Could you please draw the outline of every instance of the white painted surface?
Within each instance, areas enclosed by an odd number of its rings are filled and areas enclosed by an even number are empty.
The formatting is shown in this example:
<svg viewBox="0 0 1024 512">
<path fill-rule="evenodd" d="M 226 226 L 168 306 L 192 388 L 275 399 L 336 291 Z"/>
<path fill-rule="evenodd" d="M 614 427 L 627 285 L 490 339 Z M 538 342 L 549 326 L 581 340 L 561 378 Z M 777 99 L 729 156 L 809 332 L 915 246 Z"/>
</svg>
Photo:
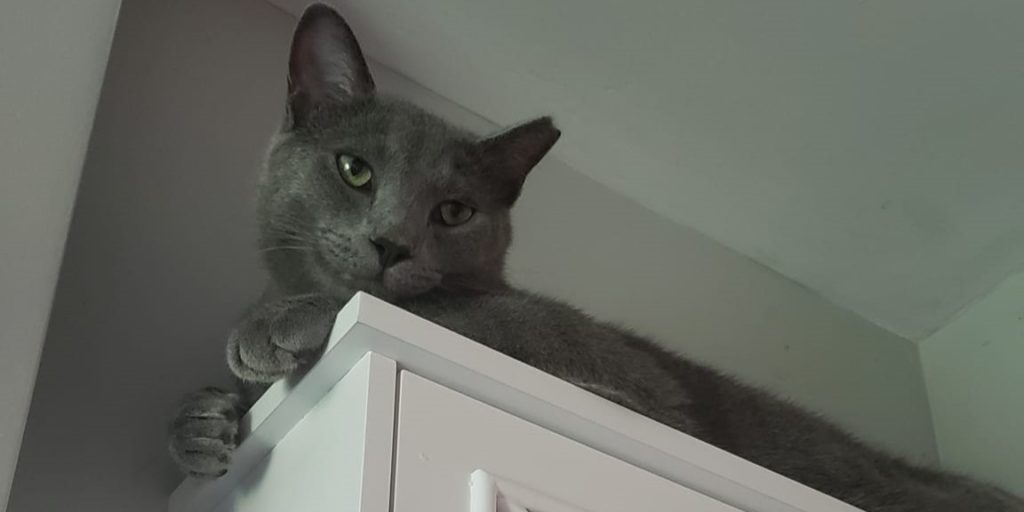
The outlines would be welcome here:
<svg viewBox="0 0 1024 512">
<path fill-rule="evenodd" d="M 483 470 L 477 469 L 470 476 L 469 505 L 468 512 L 531 512 L 525 506 L 530 503 L 531 509 L 546 512 L 585 512 L 573 506 L 489 473 Z"/>
<path fill-rule="evenodd" d="M 397 434 L 393 512 L 448 511 L 493 512 L 525 510 L 533 512 L 619 512 L 640 509 L 651 512 L 735 512 L 739 510 L 543 429 L 482 403 L 470 399 L 409 372 L 401 372 Z M 497 482 L 482 481 L 473 474 L 480 469 L 497 476 Z M 470 488 L 470 484 L 486 484 L 486 489 Z M 491 495 L 490 507 L 479 504 Z M 483 491 L 484 496 L 470 496 Z"/>
<path fill-rule="evenodd" d="M 334 509 L 358 512 L 383 512 L 388 510 L 391 497 L 391 462 L 397 374 L 395 362 L 370 352 L 349 369 L 319 365 L 293 388 L 280 381 L 259 400 L 246 418 L 251 430 L 235 455 L 227 475 L 212 481 L 187 480 L 171 496 L 168 512 L 278 512 L 284 510 L 324 510 L 327 503 Z"/>
<path fill-rule="evenodd" d="M 1024 152 L 1019 136 L 1024 130 L 1024 75 L 1018 71 L 1024 43 L 1024 3 L 1013 1 L 912 0 L 897 2 L 827 2 L 787 0 L 781 2 L 644 0 L 631 2 L 572 0 L 553 3 L 544 0 L 500 1 L 333 0 L 358 28 L 368 54 L 432 90 L 500 123 L 510 123 L 532 113 L 554 112 L 565 132 L 555 151 L 565 163 L 681 224 L 692 227 L 822 293 L 826 297 L 914 341 L 945 323 L 957 310 L 1024 265 L 1024 176 L 1019 168 Z M 307 0 L 271 0 L 296 14 Z"/>
<path fill-rule="evenodd" d="M 921 344 L 921 353 L 933 414 L 940 456 L 944 466 L 997 483 L 1024 497 L 1024 399 L 1024 274 L 1019 274 L 1007 280 L 990 295 L 967 310 L 947 326 L 934 334 Z"/>
<path fill-rule="evenodd" d="M 47 325 L 72 208 L 106 65 L 120 0 L 96 0 L 85 2 L 69 2 L 58 0 L 0 2 L 0 412 L 0 510 L 5 510 Z"/>
</svg>

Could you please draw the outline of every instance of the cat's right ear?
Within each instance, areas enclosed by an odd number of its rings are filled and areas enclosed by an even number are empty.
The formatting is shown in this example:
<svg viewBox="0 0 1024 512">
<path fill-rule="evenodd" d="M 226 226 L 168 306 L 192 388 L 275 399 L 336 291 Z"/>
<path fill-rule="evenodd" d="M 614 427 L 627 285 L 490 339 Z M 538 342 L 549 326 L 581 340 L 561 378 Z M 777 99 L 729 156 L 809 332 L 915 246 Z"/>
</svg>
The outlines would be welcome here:
<svg viewBox="0 0 1024 512">
<path fill-rule="evenodd" d="M 551 118 L 545 116 L 516 126 L 478 142 L 482 167 L 487 171 L 498 186 L 505 202 L 509 205 L 513 204 L 519 196 L 523 184 L 528 174 L 550 150 L 560 137 L 561 131 L 556 128 Z"/>
<path fill-rule="evenodd" d="M 370 72 L 354 34 L 344 19 L 330 7 L 323 4 L 313 4 L 305 10 L 294 33 L 289 62 L 288 91 L 288 118 L 286 124 L 290 127 L 300 124 L 317 107 L 327 102 L 349 101 L 372 95 L 375 88 Z"/>
</svg>

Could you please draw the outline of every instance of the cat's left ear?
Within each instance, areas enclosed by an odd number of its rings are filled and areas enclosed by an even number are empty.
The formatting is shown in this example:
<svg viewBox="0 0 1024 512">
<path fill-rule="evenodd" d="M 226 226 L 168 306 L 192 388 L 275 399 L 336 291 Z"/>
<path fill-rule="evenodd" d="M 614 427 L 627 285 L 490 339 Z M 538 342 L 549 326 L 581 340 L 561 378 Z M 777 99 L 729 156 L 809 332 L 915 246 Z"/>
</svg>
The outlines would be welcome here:
<svg viewBox="0 0 1024 512">
<path fill-rule="evenodd" d="M 289 62 L 288 91 L 289 116 L 293 122 L 300 121 L 310 110 L 323 103 L 331 101 L 348 101 L 372 95 L 375 89 L 375 85 L 354 33 L 343 18 L 332 8 L 323 4 L 314 4 L 307 8 L 300 20 L 294 33 Z"/>
<path fill-rule="evenodd" d="M 556 143 L 561 134 L 550 117 L 542 117 L 516 126 L 500 133 L 481 140 L 478 144 L 481 153 L 483 167 L 488 174 L 499 181 L 508 204 L 514 203 L 528 174 L 540 161 Z"/>
</svg>

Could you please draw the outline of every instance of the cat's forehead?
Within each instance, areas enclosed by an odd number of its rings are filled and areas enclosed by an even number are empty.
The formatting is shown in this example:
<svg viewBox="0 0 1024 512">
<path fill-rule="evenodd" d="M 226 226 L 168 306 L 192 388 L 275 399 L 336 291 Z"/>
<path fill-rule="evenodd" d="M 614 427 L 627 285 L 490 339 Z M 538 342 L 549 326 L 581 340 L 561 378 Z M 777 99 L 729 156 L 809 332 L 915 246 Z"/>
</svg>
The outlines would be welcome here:
<svg viewBox="0 0 1024 512">
<path fill-rule="evenodd" d="M 450 124 L 436 116 L 404 101 L 381 98 L 376 98 L 369 101 L 353 102 L 324 111 L 317 124 L 315 136 L 323 142 L 343 141 L 370 146 L 386 145 L 392 148 L 404 148 L 421 152 L 437 152 L 462 147 L 475 137 L 471 134 Z"/>
<path fill-rule="evenodd" d="M 371 101 L 348 104 L 322 113 L 313 135 L 321 149 L 336 153 L 350 153 L 369 161 L 377 170 L 381 179 L 398 178 L 398 174 L 407 179 L 413 177 L 433 182 L 437 185 L 451 185 L 450 181 L 460 181 L 468 177 L 464 172 L 474 158 L 476 136 L 449 123 L 415 106 L 399 100 L 376 99 Z"/>
</svg>

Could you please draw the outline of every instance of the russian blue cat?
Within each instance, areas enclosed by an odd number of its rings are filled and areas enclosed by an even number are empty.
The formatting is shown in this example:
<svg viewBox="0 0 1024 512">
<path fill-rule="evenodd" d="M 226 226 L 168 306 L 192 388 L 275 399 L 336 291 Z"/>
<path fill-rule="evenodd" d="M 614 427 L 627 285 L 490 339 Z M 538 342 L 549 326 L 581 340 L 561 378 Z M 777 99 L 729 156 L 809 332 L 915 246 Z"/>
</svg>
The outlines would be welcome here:
<svg viewBox="0 0 1024 512">
<path fill-rule="evenodd" d="M 511 240 L 510 211 L 528 174 L 561 135 L 550 118 L 540 118 L 485 137 L 460 129 L 402 100 L 378 95 L 357 41 L 345 21 L 330 8 L 316 4 L 307 10 L 296 28 L 290 57 L 286 119 L 271 145 L 259 188 L 258 211 L 261 250 L 273 282 L 264 299 L 251 308 L 228 339 L 228 365 L 241 384 L 238 393 L 208 388 L 187 396 L 173 423 L 170 453 L 188 475 L 211 478 L 223 473 L 238 442 L 238 421 L 253 399 L 272 382 L 302 369 L 318 357 L 337 311 L 356 290 L 364 290 L 506 354 L 652 418 L 871 512 L 1024 511 L 1024 502 L 999 489 L 952 474 L 915 466 L 865 445 L 824 420 L 713 370 L 667 352 L 651 341 L 589 317 L 570 306 L 508 285 L 504 277 L 505 256 Z"/>
</svg>

